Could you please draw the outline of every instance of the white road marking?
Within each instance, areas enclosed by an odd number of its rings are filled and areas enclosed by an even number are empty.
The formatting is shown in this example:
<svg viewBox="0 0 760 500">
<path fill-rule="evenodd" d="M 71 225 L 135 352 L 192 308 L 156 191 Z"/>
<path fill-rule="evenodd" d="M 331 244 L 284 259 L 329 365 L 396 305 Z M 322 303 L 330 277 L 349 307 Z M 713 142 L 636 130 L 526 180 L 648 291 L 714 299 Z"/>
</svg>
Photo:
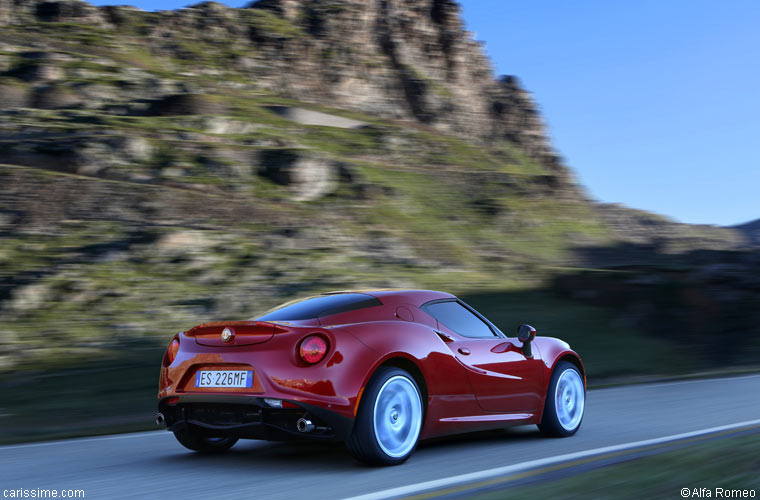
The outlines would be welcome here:
<svg viewBox="0 0 760 500">
<path fill-rule="evenodd" d="M 137 438 L 153 436 L 163 433 L 167 431 L 155 430 L 157 431 L 151 431 L 114 435 L 87 437 L 81 438 L 65 439 L 53 441 L 17 445 L 0 446 L 0 452 L 7 450 L 16 449 L 38 447 L 63 444 L 73 444 L 85 442 L 113 440 Z"/>
<path fill-rule="evenodd" d="M 705 429 L 657 438 L 592 449 L 553 457 L 535 460 L 519 464 L 489 469 L 487 470 L 418 483 L 379 491 L 367 494 L 351 497 L 344 500 L 378 500 L 417 494 L 430 490 L 440 489 L 448 487 L 512 474 L 546 466 L 593 456 L 636 448 L 654 445 L 750 426 L 760 425 L 760 419 Z"/>
</svg>

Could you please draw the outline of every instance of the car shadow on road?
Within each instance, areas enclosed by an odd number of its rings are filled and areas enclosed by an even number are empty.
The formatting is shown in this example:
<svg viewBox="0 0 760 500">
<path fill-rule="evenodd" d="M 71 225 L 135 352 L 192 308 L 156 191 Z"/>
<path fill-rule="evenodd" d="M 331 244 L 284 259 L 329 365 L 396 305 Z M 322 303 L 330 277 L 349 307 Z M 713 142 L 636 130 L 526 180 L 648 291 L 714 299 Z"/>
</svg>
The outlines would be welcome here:
<svg viewBox="0 0 760 500">
<path fill-rule="evenodd" d="M 266 470 L 281 471 L 283 465 L 293 466 L 310 471 L 362 468 L 365 466 L 354 460 L 343 443 L 337 442 L 321 442 L 299 441 L 272 442 L 243 440 L 225 454 L 207 455 L 187 451 L 178 444 L 176 450 L 159 458 L 162 463 L 174 463 L 180 466 L 209 466 L 224 468 L 255 465 L 258 471 Z M 443 437 L 422 441 L 417 448 L 420 454 L 427 455 L 429 451 L 450 453 L 470 451 L 475 448 L 545 439 L 535 426 L 529 427 L 477 432 Z"/>
<path fill-rule="evenodd" d="M 475 432 L 442 437 L 423 441 L 418 446 L 418 450 L 429 449 L 445 449 L 451 451 L 464 448 L 470 449 L 474 446 L 482 445 L 487 446 L 498 442 L 500 444 L 521 442 L 545 439 L 545 436 L 534 426 L 525 426 L 512 428 L 484 431 Z"/>
<path fill-rule="evenodd" d="M 312 470 L 327 469 L 333 469 L 337 467 L 349 467 L 355 464 L 344 444 L 340 442 L 321 442 L 299 441 L 272 442 L 249 440 L 242 440 L 226 453 L 212 455 L 196 453 L 186 450 L 177 443 L 177 448 L 173 454 L 160 458 L 164 462 L 172 462 L 185 465 L 192 464 L 205 464 L 224 467 L 228 465 L 237 464 L 255 465 L 258 470 L 264 470 L 269 469 L 280 470 L 284 464 L 308 468 Z"/>
</svg>

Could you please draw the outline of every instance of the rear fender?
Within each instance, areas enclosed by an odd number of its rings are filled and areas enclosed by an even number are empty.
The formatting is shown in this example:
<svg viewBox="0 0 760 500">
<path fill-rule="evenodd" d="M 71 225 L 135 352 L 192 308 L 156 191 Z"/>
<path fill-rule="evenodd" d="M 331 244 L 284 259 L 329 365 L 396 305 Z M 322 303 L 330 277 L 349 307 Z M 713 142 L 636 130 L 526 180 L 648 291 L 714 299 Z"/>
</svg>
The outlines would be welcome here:
<svg viewBox="0 0 760 500">
<path fill-rule="evenodd" d="M 472 393 L 472 389 L 461 367 L 440 339 L 430 327 L 414 323 L 394 321 L 381 321 L 342 328 L 346 332 L 350 333 L 365 345 L 376 352 L 379 357 L 364 376 L 362 387 L 366 385 L 377 368 L 393 358 L 404 358 L 413 362 L 419 369 L 424 377 L 424 382 L 429 396 Z M 462 377 L 455 376 L 461 372 Z"/>
<path fill-rule="evenodd" d="M 364 391 L 377 369 L 384 365 L 398 366 L 411 372 L 411 362 L 422 377 L 421 390 L 424 398 L 425 416 L 420 438 L 424 439 L 462 430 L 459 425 L 441 422 L 445 418 L 474 415 L 480 413 L 470 382 L 461 364 L 456 360 L 440 338 L 436 335 L 431 327 L 416 323 L 393 321 L 384 321 L 360 325 L 355 328 L 346 328 L 346 332 L 354 336 L 377 354 L 376 361 L 370 365 L 364 374 L 359 396 L 353 412 L 357 412 Z"/>
</svg>

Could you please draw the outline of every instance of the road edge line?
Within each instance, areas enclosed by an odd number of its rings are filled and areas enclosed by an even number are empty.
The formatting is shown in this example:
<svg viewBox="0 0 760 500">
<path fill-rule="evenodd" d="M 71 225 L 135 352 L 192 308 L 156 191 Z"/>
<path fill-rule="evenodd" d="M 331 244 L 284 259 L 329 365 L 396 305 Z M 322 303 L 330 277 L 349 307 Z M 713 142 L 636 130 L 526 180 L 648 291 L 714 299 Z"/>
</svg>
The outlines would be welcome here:
<svg viewBox="0 0 760 500">
<path fill-rule="evenodd" d="M 534 460 L 523 463 L 506 466 L 434 480 L 378 491 L 371 493 L 346 498 L 343 500 L 380 500 L 422 493 L 431 490 L 439 489 L 500 476 L 513 474 L 533 469 L 608 453 L 671 442 L 740 428 L 760 425 L 760 419 L 725 425 L 657 438 L 614 445 L 561 455 L 554 457 Z"/>
<path fill-rule="evenodd" d="M 30 448 L 48 446 L 63 444 L 80 443 L 84 442 L 113 440 L 145 437 L 153 435 L 163 434 L 166 431 L 158 430 L 152 430 L 117 434 L 112 434 L 97 436 L 89 436 L 73 438 L 66 438 L 50 441 L 35 442 L 22 444 L 16 444 L 0 445 L 0 452 L 6 450 L 15 449 Z"/>
</svg>

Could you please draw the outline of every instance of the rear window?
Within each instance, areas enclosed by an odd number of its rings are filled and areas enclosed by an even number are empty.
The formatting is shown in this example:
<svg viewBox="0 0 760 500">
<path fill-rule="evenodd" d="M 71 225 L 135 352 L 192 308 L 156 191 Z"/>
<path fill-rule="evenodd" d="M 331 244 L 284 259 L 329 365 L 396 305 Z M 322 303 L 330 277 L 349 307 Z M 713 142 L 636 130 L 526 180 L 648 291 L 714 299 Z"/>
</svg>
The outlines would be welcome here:
<svg viewBox="0 0 760 500">
<path fill-rule="evenodd" d="M 339 293 L 341 294 L 324 295 L 309 298 L 274 309 L 255 319 L 262 321 L 292 321 L 312 319 L 349 311 L 382 305 L 380 300 L 367 294 L 355 293 Z"/>
</svg>

